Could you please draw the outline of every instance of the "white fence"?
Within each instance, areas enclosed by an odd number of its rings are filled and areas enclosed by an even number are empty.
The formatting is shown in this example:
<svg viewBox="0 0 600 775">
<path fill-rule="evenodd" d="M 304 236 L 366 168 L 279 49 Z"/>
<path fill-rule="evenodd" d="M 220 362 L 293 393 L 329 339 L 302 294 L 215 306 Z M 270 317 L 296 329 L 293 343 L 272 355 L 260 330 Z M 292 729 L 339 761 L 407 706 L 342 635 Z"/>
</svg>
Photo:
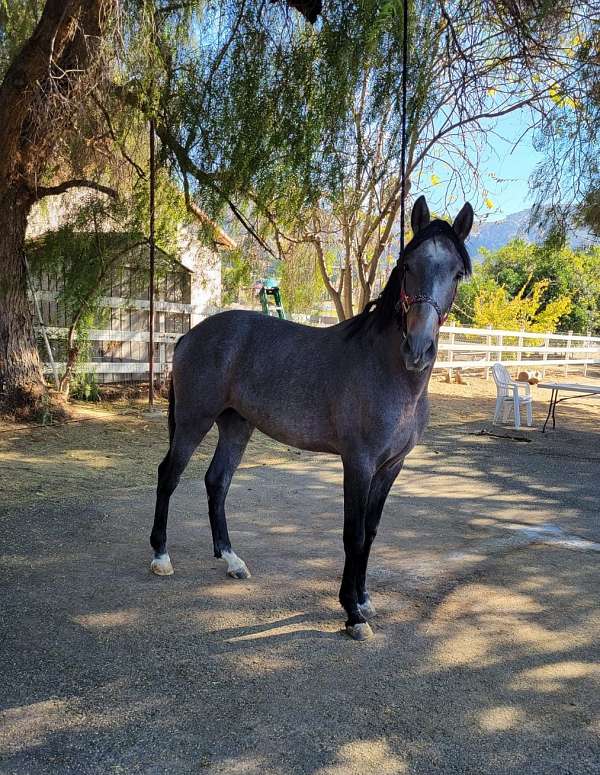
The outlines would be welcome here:
<svg viewBox="0 0 600 775">
<path fill-rule="evenodd" d="M 563 368 L 565 374 L 574 367 L 581 367 L 586 374 L 588 366 L 600 363 L 600 337 L 552 333 L 499 330 L 491 328 L 472 328 L 450 325 L 441 328 L 436 369 L 487 369 L 496 361 L 502 362 L 508 367 L 534 368 L 543 371 L 547 368 Z"/>
<path fill-rule="evenodd" d="M 575 367 L 582 368 L 584 375 L 590 365 L 600 365 L 600 337 L 552 333 L 536 333 L 488 328 L 473 328 L 451 325 L 441 327 L 436 369 L 484 370 L 487 377 L 487 371 L 494 362 L 499 361 L 510 367 L 536 368 L 540 370 L 561 368 L 566 374 Z M 109 359 L 79 364 L 76 371 L 101 375 L 109 381 L 117 381 L 122 374 L 138 380 L 148 379 L 149 365 L 144 358 L 139 360 Z M 182 334 L 157 331 L 155 335 L 156 348 L 155 369 L 157 374 L 169 372 L 173 345 Z M 118 341 L 149 342 L 148 331 L 121 331 L 96 329 L 89 332 L 89 340 L 100 343 Z M 157 307 L 166 311 L 188 311 L 189 306 L 170 302 L 157 302 Z M 67 334 L 65 329 L 47 328 L 48 333 L 53 337 Z M 307 316 L 298 316 L 299 322 L 309 322 Z M 109 299 L 110 306 L 125 300 Z M 57 363 L 59 372 L 65 364 Z M 325 325 L 323 321 L 312 325 Z"/>
</svg>

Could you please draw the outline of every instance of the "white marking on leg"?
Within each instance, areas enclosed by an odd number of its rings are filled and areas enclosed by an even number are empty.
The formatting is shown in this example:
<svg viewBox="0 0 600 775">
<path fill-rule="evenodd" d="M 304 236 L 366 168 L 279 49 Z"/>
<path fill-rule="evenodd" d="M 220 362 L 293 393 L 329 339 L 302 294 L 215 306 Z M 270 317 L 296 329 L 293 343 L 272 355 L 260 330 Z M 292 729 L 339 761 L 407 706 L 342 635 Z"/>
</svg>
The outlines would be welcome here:
<svg viewBox="0 0 600 775">
<path fill-rule="evenodd" d="M 157 575 L 164 576 L 173 575 L 174 571 L 170 558 L 168 553 L 164 553 L 153 558 L 150 568 L 153 573 Z"/>
<path fill-rule="evenodd" d="M 221 557 L 227 564 L 227 575 L 233 578 L 241 579 L 250 578 L 251 576 L 250 572 L 244 561 L 234 553 L 232 549 L 228 551 L 223 551 Z"/>
<path fill-rule="evenodd" d="M 376 615 L 376 610 L 369 596 L 368 595 L 364 603 L 358 605 L 360 611 L 363 616 L 367 619 Z"/>
</svg>

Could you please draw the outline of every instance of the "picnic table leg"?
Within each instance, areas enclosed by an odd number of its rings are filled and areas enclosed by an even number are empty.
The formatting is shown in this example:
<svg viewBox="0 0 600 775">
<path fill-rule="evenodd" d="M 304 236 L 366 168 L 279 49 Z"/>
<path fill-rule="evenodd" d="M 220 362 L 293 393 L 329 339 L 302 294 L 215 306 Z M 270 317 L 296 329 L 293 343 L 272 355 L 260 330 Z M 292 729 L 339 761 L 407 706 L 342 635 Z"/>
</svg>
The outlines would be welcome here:
<svg viewBox="0 0 600 775">
<path fill-rule="evenodd" d="M 556 390 L 556 393 L 553 405 L 552 411 L 552 415 L 553 429 L 555 429 L 555 412 L 556 406 L 558 402 L 558 390 Z"/>
<path fill-rule="evenodd" d="M 555 426 L 555 420 L 554 413 L 555 409 L 556 399 L 558 395 L 558 391 L 553 387 L 551 394 L 550 403 L 547 416 L 543 426 L 542 433 L 545 433 L 546 427 L 551 415 L 553 420 L 553 429 Z"/>
</svg>

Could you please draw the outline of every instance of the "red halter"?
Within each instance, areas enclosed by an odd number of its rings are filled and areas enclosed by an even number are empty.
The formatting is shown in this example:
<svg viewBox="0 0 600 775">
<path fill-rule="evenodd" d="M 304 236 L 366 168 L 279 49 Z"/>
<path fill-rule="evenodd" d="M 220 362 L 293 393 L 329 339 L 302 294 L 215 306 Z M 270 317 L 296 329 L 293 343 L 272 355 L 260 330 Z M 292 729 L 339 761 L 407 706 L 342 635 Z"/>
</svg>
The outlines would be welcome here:
<svg viewBox="0 0 600 775">
<path fill-rule="evenodd" d="M 403 281 L 400 293 L 400 300 L 399 302 L 406 316 L 411 306 L 422 303 L 426 303 L 433 306 L 438 316 L 438 325 L 442 326 L 446 321 L 453 305 L 457 290 L 458 283 L 455 285 L 451 302 L 446 312 L 442 313 L 439 304 L 432 298 L 424 294 L 420 294 L 413 296 L 407 294 L 404 289 L 404 279 Z"/>
</svg>

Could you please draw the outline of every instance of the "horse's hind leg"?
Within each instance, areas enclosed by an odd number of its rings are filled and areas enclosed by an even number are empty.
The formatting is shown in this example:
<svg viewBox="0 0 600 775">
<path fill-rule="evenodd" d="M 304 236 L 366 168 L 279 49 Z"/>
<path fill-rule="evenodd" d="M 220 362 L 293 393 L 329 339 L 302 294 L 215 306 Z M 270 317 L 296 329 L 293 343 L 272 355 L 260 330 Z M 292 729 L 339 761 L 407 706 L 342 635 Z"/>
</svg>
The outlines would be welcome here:
<svg viewBox="0 0 600 775">
<path fill-rule="evenodd" d="M 234 578 L 250 578 L 250 573 L 244 561 L 232 550 L 228 532 L 225 511 L 225 501 L 233 475 L 241 460 L 254 427 L 239 414 L 232 409 L 228 409 L 219 416 L 216 421 L 219 429 L 219 441 L 213 458 L 205 477 L 205 482 L 208 498 L 209 516 L 213 540 L 215 557 L 223 559 L 227 564 L 227 574 Z"/>
<path fill-rule="evenodd" d="M 214 422 L 212 418 L 191 423 L 177 424 L 168 453 L 158 467 L 158 481 L 154 522 L 150 540 L 151 545 L 154 550 L 154 558 L 151 564 L 151 570 L 158 575 L 172 575 L 173 569 L 170 558 L 167 552 L 167 525 L 169 504 L 170 498 L 179 483 L 180 478 L 195 450 Z"/>
</svg>

